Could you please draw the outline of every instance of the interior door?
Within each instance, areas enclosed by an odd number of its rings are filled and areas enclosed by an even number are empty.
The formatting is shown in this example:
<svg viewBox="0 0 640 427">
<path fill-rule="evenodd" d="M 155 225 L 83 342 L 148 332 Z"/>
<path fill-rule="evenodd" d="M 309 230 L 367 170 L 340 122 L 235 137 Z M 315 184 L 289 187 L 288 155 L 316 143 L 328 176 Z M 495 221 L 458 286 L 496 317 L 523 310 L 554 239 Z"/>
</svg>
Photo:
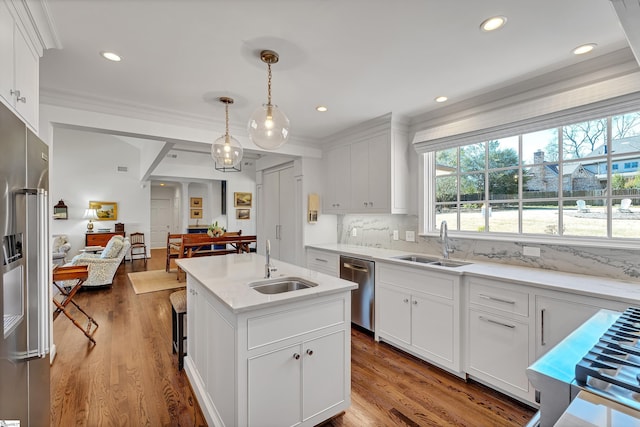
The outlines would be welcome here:
<svg viewBox="0 0 640 427">
<path fill-rule="evenodd" d="M 167 234 L 171 229 L 172 221 L 172 215 L 171 200 L 167 199 L 151 199 L 151 213 L 150 217 L 151 221 L 151 248 L 166 248 Z"/>
<path fill-rule="evenodd" d="M 277 239 L 277 229 L 279 222 L 280 205 L 279 200 L 280 196 L 279 191 L 279 180 L 280 178 L 279 171 L 265 173 L 263 177 L 263 195 L 264 217 L 264 228 L 263 233 L 265 239 L 270 241 L 271 249 L 271 256 L 280 260 L 280 245 Z"/>
<path fill-rule="evenodd" d="M 279 259 L 285 262 L 295 264 L 296 258 L 295 247 L 295 183 L 293 167 L 289 167 L 280 171 L 279 182 L 279 192 L 280 196 L 279 203 L 279 226 L 278 230 L 279 252 Z"/>
</svg>

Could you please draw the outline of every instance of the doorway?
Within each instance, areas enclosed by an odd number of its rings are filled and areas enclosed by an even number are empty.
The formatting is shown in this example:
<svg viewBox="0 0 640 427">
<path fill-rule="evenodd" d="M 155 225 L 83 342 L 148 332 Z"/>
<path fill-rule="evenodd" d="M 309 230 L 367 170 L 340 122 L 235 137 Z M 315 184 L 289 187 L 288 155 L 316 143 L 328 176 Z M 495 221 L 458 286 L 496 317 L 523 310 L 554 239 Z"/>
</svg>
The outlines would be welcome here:
<svg viewBox="0 0 640 427">
<path fill-rule="evenodd" d="M 167 233 L 171 231 L 173 220 L 172 199 L 151 199 L 150 209 L 151 208 L 150 216 L 151 228 L 151 248 L 162 248 L 166 247 L 167 237 Z"/>
</svg>

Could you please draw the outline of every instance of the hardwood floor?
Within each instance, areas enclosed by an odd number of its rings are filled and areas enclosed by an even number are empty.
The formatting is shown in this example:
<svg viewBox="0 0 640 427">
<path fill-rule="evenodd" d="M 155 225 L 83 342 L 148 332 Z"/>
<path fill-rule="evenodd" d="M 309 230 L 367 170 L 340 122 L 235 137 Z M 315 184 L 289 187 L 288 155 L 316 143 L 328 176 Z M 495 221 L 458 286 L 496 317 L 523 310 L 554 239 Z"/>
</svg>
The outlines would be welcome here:
<svg viewBox="0 0 640 427">
<path fill-rule="evenodd" d="M 51 370 L 51 426 L 100 426 L 104 425 L 133 426 L 202 426 L 206 423 L 184 372 L 177 371 L 177 358 L 171 351 L 171 309 L 168 296 L 173 290 L 135 295 L 126 273 L 146 269 L 142 260 L 121 265 L 111 288 L 87 290 L 79 293 L 74 300 L 98 321 L 99 328 L 95 335 L 97 345 L 93 346 L 69 320 L 61 315 L 54 323 L 54 337 L 57 348 L 57 356 Z M 523 426 L 533 415 L 532 409 L 474 382 L 465 382 L 435 367 L 403 353 L 386 344 L 376 343 L 369 335 L 352 328 L 352 405 L 346 413 L 325 423 L 326 427 L 377 426 Z M 146 270 L 164 269 L 164 250 L 152 250 L 152 259 L 147 262 Z"/>
</svg>

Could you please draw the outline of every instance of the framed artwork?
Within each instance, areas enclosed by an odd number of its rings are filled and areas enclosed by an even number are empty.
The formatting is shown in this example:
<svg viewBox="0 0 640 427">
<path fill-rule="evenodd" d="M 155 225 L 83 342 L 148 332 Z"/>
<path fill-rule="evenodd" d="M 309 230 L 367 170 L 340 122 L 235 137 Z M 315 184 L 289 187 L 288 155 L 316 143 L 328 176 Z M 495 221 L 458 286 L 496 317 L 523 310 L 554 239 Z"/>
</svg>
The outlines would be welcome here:
<svg viewBox="0 0 640 427">
<path fill-rule="evenodd" d="M 190 218 L 193 219 L 201 219 L 203 214 L 203 213 L 202 209 L 191 209 L 190 212 Z"/>
<path fill-rule="evenodd" d="M 240 192 L 234 192 L 234 207 L 248 208 L 252 207 L 252 193 Z"/>
<path fill-rule="evenodd" d="M 89 209 L 95 209 L 97 214 L 97 221 L 110 221 L 117 220 L 117 202 L 97 201 L 89 201 Z"/>
<path fill-rule="evenodd" d="M 250 209 L 236 209 L 236 219 L 241 220 L 249 220 L 250 218 Z"/>
<path fill-rule="evenodd" d="M 190 200 L 190 207 L 193 208 L 202 208 L 202 198 L 200 197 L 191 197 Z"/>
</svg>

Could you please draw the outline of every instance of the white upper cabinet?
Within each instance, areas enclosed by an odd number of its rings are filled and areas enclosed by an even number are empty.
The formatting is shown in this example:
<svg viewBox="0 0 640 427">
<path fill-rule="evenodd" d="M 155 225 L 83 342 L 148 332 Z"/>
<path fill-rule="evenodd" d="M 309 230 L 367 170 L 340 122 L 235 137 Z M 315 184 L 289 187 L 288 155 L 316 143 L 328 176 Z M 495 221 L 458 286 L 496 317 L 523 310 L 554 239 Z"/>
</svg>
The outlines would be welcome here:
<svg viewBox="0 0 640 427">
<path fill-rule="evenodd" d="M 350 200 L 350 186 L 348 185 L 350 181 L 350 147 L 347 145 L 333 148 L 326 152 L 325 171 L 326 169 L 325 180 L 325 194 L 323 198 L 323 209 L 324 213 L 344 213 L 348 212 Z"/>
<path fill-rule="evenodd" d="M 326 191 L 323 208 L 325 213 L 393 213 L 402 214 L 408 212 L 409 163 L 408 159 L 409 147 L 408 133 L 405 127 L 393 121 L 391 113 L 369 121 L 333 136 L 328 144 L 332 147 L 325 152 L 326 169 L 327 171 L 325 185 Z"/>
<path fill-rule="evenodd" d="M 49 25 L 51 21 L 46 19 L 47 11 L 39 1 L 17 2 L 0 0 L 0 100 L 10 108 L 37 133 L 39 116 L 39 59 L 46 48 L 59 47 L 53 29 Z"/>
</svg>

